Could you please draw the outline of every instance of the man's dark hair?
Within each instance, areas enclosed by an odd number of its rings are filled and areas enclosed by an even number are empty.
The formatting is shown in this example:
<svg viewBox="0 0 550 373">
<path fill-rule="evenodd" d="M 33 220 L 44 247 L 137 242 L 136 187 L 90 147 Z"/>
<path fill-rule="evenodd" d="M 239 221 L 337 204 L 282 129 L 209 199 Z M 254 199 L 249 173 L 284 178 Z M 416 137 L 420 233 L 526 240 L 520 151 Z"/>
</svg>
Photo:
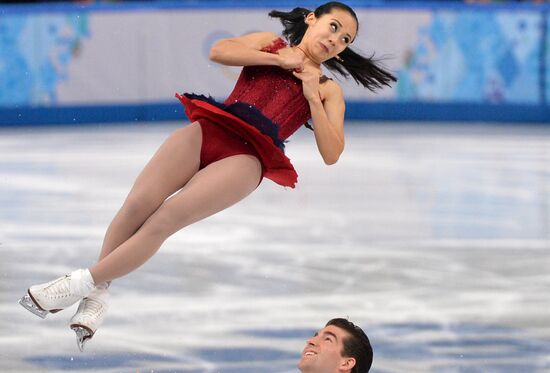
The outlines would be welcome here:
<svg viewBox="0 0 550 373">
<path fill-rule="evenodd" d="M 327 326 L 331 325 L 344 330 L 350 335 L 343 340 L 343 351 L 340 353 L 345 357 L 351 357 L 355 359 L 356 363 L 354 367 L 351 371 L 351 373 L 367 373 L 370 369 L 373 359 L 373 350 L 368 337 L 362 329 L 346 319 L 340 318 L 336 318 L 329 321 L 326 325 Z"/>
</svg>

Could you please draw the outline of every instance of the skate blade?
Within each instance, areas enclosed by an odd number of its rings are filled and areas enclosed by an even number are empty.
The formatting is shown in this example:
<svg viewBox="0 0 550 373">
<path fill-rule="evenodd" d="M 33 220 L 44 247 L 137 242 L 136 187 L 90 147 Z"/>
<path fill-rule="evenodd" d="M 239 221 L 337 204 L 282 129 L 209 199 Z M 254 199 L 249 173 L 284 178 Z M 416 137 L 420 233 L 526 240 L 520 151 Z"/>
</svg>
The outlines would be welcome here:
<svg viewBox="0 0 550 373">
<path fill-rule="evenodd" d="M 44 310 L 37 305 L 33 300 L 29 294 L 28 293 L 19 300 L 19 304 L 32 313 L 41 318 L 44 319 L 49 312 L 49 311 Z"/>
<path fill-rule="evenodd" d="M 77 345 L 80 351 L 82 352 L 84 351 L 84 347 L 87 341 L 91 339 L 93 335 L 88 328 L 78 325 L 71 325 L 71 329 L 76 333 L 76 339 Z"/>
</svg>

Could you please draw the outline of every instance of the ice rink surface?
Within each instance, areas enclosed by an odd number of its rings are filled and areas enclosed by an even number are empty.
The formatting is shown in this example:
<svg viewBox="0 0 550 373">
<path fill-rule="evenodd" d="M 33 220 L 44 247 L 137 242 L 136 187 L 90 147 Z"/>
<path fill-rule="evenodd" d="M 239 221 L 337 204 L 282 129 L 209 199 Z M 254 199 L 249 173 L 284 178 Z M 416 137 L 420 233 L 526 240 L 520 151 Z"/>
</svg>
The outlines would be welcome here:
<svg viewBox="0 0 550 373">
<path fill-rule="evenodd" d="M 148 263 L 128 276 L 113 283 L 111 308 L 105 323 L 82 354 L 67 323 L 77 306 L 41 320 L 16 304 L 29 285 L 48 281 L 75 269 L 89 266 L 97 257 L 105 229 L 122 202 L 135 177 L 159 145 L 179 123 L 0 129 L 0 372 L 159 372 L 282 373 L 297 372 L 296 365 L 306 339 L 333 317 L 346 317 L 365 328 L 376 351 L 372 372 L 550 372 L 550 126 L 419 123 L 349 123 L 345 153 L 337 165 L 326 167 L 317 153 L 312 133 L 304 128 L 291 138 L 286 151 L 300 174 L 297 189 L 284 189 L 265 179 L 256 192 L 236 206 L 174 234 Z"/>
</svg>

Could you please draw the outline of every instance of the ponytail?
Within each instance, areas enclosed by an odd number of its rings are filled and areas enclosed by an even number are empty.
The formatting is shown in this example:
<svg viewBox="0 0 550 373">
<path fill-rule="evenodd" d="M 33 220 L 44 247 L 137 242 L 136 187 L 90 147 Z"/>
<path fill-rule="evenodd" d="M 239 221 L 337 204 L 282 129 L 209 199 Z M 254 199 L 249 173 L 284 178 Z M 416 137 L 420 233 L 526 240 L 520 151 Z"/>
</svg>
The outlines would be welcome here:
<svg viewBox="0 0 550 373">
<path fill-rule="evenodd" d="M 268 15 L 273 18 L 279 18 L 284 28 L 282 35 L 289 41 L 290 45 L 296 45 L 300 43 L 308 27 L 304 20 L 311 11 L 305 8 L 296 7 L 292 11 L 288 12 L 284 12 L 273 10 Z"/>
<path fill-rule="evenodd" d="M 348 47 L 344 51 L 339 54 L 340 58 L 332 58 L 323 63 L 329 70 L 336 71 L 345 78 L 352 77 L 356 83 L 360 84 L 372 91 L 383 87 L 383 85 L 390 86 L 390 82 L 397 82 L 396 77 L 389 72 L 379 66 L 379 62 L 371 57 L 367 58 L 355 52 Z"/>
</svg>

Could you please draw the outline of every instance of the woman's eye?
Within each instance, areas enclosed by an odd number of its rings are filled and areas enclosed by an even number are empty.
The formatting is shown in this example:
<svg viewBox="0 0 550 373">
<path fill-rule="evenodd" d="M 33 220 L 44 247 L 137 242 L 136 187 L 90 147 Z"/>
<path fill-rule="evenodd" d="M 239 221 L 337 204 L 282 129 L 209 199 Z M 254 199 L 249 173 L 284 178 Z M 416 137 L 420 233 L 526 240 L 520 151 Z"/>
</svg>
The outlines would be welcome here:
<svg viewBox="0 0 550 373">
<path fill-rule="evenodd" d="M 344 37 L 343 40 L 345 44 L 348 44 L 350 40 L 349 39 L 348 37 Z"/>
<path fill-rule="evenodd" d="M 335 23 L 331 23 L 330 25 L 334 32 L 335 31 L 337 30 L 337 25 Z"/>
</svg>

